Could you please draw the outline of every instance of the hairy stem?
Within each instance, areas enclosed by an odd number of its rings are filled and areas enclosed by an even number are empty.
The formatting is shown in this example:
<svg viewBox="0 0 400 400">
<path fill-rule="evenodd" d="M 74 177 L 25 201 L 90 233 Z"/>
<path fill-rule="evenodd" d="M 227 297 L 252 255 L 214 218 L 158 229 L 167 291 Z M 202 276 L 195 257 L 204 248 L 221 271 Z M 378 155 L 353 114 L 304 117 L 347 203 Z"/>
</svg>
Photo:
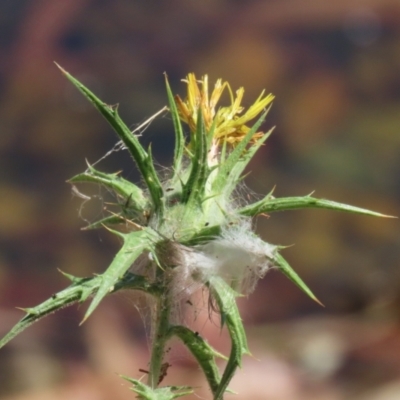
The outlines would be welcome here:
<svg viewBox="0 0 400 400">
<path fill-rule="evenodd" d="M 165 346 L 170 336 L 170 321 L 171 305 L 170 298 L 167 287 L 165 287 L 164 294 L 156 299 L 156 302 L 153 319 L 154 317 L 153 339 L 149 372 L 148 379 L 148 383 L 152 388 L 156 388 L 162 379 L 161 372 L 162 372 L 163 360 L 165 352 Z"/>
</svg>

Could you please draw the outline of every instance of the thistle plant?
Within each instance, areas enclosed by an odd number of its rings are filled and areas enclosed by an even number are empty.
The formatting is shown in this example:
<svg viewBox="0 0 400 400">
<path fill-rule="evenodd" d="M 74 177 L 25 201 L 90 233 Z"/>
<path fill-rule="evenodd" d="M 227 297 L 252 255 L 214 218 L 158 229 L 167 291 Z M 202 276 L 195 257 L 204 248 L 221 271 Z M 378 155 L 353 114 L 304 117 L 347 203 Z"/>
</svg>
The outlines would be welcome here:
<svg viewBox="0 0 400 400">
<path fill-rule="evenodd" d="M 173 95 L 166 76 L 166 92 L 175 135 L 175 147 L 171 172 L 167 178 L 161 178 L 154 165 L 151 148 L 145 149 L 119 116 L 117 107 L 105 104 L 80 82 L 60 67 L 61 71 L 80 92 L 95 106 L 114 129 L 123 145 L 129 152 L 141 174 L 144 188 L 122 178 L 119 174 L 100 172 L 91 165 L 82 173 L 70 179 L 71 184 L 90 183 L 100 185 L 113 192 L 118 200 L 119 210 L 92 224 L 88 228 L 104 228 L 121 239 L 122 246 L 104 273 L 91 277 L 77 277 L 64 273 L 72 284 L 36 307 L 22 309 L 26 314 L 0 342 L 0 348 L 34 322 L 63 307 L 91 299 L 83 321 L 93 313 L 105 296 L 121 290 L 136 290 L 144 293 L 151 311 L 151 354 L 145 381 L 124 377 L 130 382 L 139 399 L 156 400 L 169 400 L 193 393 L 191 387 L 160 386 L 169 366 L 165 359 L 167 341 L 174 337 L 179 338 L 193 355 L 206 378 L 214 400 L 222 399 L 237 368 L 241 366 L 242 357 L 249 352 L 244 328 L 236 303 L 236 297 L 248 295 L 254 290 L 258 281 L 272 268 L 278 269 L 314 301 L 319 301 L 280 253 L 280 247 L 264 241 L 252 231 L 252 218 L 258 215 L 294 209 L 320 208 L 382 217 L 386 215 L 310 196 L 275 198 L 272 192 L 255 203 L 245 204 L 236 194 L 247 166 L 259 148 L 264 145 L 272 130 L 263 133 L 261 128 L 274 98 L 272 94 L 261 93 L 252 106 L 245 111 L 241 104 L 244 91 L 242 87 L 234 93 L 229 84 L 219 79 L 210 94 L 207 75 L 198 81 L 193 73 L 184 80 L 187 87 L 186 99 Z M 219 313 L 220 326 L 228 330 L 231 341 L 231 352 L 226 358 L 211 347 L 206 340 L 180 319 L 179 307 L 200 290 L 205 290 L 215 311 Z M 229 94 L 230 102 L 227 106 L 217 106 L 224 91 Z M 227 361 L 221 372 L 216 363 L 216 358 L 223 358 Z"/>
</svg>

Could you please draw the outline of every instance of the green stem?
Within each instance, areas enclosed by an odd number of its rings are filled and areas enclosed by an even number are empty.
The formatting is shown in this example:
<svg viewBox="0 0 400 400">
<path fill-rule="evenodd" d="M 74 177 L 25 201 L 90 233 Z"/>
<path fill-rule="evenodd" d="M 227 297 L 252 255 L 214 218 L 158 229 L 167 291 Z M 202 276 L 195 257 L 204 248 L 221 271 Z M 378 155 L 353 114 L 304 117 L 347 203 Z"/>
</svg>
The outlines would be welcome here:
<svg viewBox="0 0 400 400">
<path fill-rule="evenodd" d="M 166 289 L 163 295 L 156 299 L 156 309 L 154 313 L 155 325 L 153 333 L 152 331 L 153 339 L 149 372 L 148 379 L 148 385 L 155 389 L 159 384 L 165 351 L 165 346 L 170 336 L 170 321 L 171 305 L 168 290 Z"/>
</svg>

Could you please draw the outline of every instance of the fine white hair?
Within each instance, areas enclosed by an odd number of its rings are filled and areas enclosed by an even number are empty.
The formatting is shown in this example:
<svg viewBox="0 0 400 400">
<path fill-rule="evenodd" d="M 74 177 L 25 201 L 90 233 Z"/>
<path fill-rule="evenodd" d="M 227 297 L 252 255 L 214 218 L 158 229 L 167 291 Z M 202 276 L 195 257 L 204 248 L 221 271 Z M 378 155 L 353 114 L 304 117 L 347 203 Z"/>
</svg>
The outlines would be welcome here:
<svg viewBox="0 0 400 400">
<path fill-rule="evenodd" d="M 251 231 L 250 221 L 243 221 L 242 223 L 224 228 L 219 236 L 205 244 L 182 251 L 182 264 L 179 269 L 179 274 L 181 282 L 185 281 L 201 282 L 203 283 L 207 281 L 213 276 L 219 276 L 229 283 L 233 289 L 242 294 L 247 295 L 254 291 L 256 285 L 259 279 L 263 278 L 269 268 L 273 266 L 273 261 L 276 250 L 276 247 L 263 241 Z"/>
</svg>

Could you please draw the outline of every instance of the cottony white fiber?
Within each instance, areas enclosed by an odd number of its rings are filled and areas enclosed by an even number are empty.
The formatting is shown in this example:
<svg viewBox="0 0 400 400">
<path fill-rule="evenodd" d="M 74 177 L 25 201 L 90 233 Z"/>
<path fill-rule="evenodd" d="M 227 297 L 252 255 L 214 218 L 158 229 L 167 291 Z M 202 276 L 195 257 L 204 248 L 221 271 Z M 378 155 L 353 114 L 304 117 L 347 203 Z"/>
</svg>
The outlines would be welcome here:
<svg viewBox="0 0 400 400">
<path fill-rule="evenodd" d="M 273 266 L 273 260 L 276 247 L 263 241 L 251 231 L 250 223 L 245 222 L 240 225 L 229 227 L 223 230 L 220 236 L 204 245 L 183 252 L 183 264 L 180 273 L 186 276 L 185 278 L 181 275 L 180 279 L 186 279 L 199 282 L 206 282 L 211 276 L 219 276 L 223 278 L 237 291 L 246 295 L 250 293 L 254 290 L 258 280 L 263 277 L 269 268 Z"/>
</svg>

